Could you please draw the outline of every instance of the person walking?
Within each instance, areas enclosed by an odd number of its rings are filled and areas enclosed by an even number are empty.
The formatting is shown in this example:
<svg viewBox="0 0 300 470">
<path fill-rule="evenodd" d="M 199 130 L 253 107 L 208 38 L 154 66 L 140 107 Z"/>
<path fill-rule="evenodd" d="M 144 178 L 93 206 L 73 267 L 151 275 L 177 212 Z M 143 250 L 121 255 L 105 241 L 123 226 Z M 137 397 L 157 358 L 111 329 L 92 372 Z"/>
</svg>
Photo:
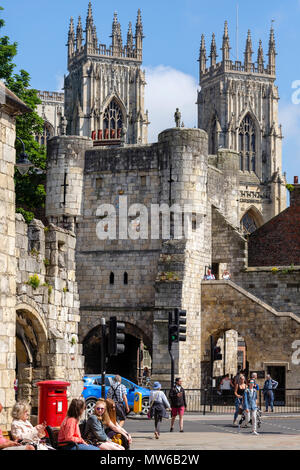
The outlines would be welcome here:
<svg viewBox="0 0 300 470">
<path fill-rule="evenodd" d="M 165 394 L 161 389 L 161 384 L 156 381 L 153 385 L 153 389 L 151 390 L 149 398 L 150 404 L 150 417 L 153 418 L 154 416 L 155 424 L 155 430 L 154 435 L 156 439 L 159 439 L 160 433 L 160 426 L 163 418 L 168 418 L 166 411 L 171 408 L 170 404 Z"/>
<path fill-rule="evenodd" d="M 126 417 L 126 415 L 131 411 L 128 405 L 127 396 L 127 388 L 121 382 L 121 375 L 117 375 L 113 378 L 113 382 L 107 394 L 107 398 L 111 398 L 115 402 L 116 406 L 116 412 L 120 427 L 123 427 Z M 125 407 L 124 405 L 125 402 Z"/>
<path fill-rule="evenodd" d="M 185 409 L 187 406 L 186 402 L 185 391 L 182 385 L 182 378 L 176 378 L 174 387 L 170 390 L 169 395 L 170 400 L 171 404 L 171 423 L 170 432 L 173 432 L 174 427 L 174 423 L 177 415 L 179 415 L 179 424 L 180 432 L 184 432 L 183 429 L 183 418 Z"/>
<path fill-rule="evenodd" d="M 257 430 L 257 391 L 255 388 L 255 384 L 254 380 L 251 379 L 249 383 L 249 388 L 244 391 L 243 400 L 244 404 L 244 408 L 246 416 L 246 425 L 248 425 L 250 421 L 250 412 L 251 414 L 252 428 L 252 432 L 254 435 L 258 435 Z"/>
<path fill-rule="evenodd" d="M 266 406 L 265 412 L 268 412 L 269 405 L 271 408 L 271 412 L 273 412 L 274 398 L 274 394 L 273 390 L 277 388 L 278 386 L 278 382 L 272 379 L 270 375 L 269 374 L 266 376 L 266 380 L 264 384 L 263 390 L 265 402 L 265 406 Z"/>
<path fill-rule="evenodd" d="M 222 396 L 224 399 L 224 404 L 228 405 L 229 398 L 231 394 L 231 380 L 229 376 L 229 374 L 226 374 L 221 381 L 220 385 L 220 389 L 222 394 Z"/>
<path fill-rule="evenodd" d="M 233 425 L 237 424 L 236 423 L 236 420 L 239 414 L 241 408 L 242 410 L 243 408 L 243 398 L 245 391 L 247 387 L 244 375 L 240 375 L 239 380 L 239 382 L 235 384 L 235 388 L 234 392 L 235 398 L 235 407 L 236 409 L 234 415 Z"/>
</svg>

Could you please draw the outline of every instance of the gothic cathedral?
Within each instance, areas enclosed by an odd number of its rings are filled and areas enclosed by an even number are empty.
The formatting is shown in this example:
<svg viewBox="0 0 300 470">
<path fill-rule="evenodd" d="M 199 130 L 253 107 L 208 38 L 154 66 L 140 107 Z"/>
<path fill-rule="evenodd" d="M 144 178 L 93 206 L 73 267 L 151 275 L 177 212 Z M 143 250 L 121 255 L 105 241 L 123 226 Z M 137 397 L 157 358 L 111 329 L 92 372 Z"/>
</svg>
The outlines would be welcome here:
<svg viewBox="0 0 300 470">
<path fill-rule="evenodd" d="M 219 149 L 227 149 L 238 152 L 239 160 L 240 221 L 244 231 L 249 233 L 286 208 L 286 200 L 285 175 L 282 175 L 282 130 L 278 122 L 278 89 L 275 84 L 276 76 L 276 52 L 273 26 L 271 27 L 268 54 L 268 61 L 266 65 L 261 40 L 259 44 L 256 63 L 253 59 L 253 48 L 250 30 L 248 34 L 244 56 L 244 63 L 230 60 L 230 44 L 227 21 L 225 24 L 222 47 L 222 62 L 217 62 L 217 47 L 214 33 L 212 37 L 209 59 L 209 67 L 207 67 L 207 55 L 204 36 L 202 35 L 199 60 L 200 66 L 200 83 L 201 89 L 198 95 L 198 127 L 205 130 L 208 134 L 209 140 L 209 151 L 210 155 L 216 155 Z"/>
</svg>

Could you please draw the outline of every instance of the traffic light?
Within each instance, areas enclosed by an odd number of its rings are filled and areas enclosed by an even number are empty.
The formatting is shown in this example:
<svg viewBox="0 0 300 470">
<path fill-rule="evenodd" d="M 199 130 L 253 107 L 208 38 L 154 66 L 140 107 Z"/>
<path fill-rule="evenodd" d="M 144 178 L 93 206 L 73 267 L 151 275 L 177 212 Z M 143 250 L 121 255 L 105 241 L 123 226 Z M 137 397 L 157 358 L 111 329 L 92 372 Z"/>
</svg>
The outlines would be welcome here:
<svg viewBox="0 0 300 470">
<path fill-rule="evenodd" d="M 221 348 L 219 346 L 215 346 L 213 352 L 213 358 L 214 362 L 216 360 L 222 360 Z"/>
<path fill-rule="evenodd" d="M 175 309 L 175 321 L 177 328 L 177 342 L 180 341 L 186 341 L 186 312 L 185 310 Z"/>
<path fill-rule="evenodd" d="M 109 354 L 112 355 L 116 355 L 124 353 L 125 349 L 125 335 L 123 332 L 125 328 L 125 323 L 121 322 L 118 322 L 116 317 L 110 317 L 109 330 Z"/>
</svg>

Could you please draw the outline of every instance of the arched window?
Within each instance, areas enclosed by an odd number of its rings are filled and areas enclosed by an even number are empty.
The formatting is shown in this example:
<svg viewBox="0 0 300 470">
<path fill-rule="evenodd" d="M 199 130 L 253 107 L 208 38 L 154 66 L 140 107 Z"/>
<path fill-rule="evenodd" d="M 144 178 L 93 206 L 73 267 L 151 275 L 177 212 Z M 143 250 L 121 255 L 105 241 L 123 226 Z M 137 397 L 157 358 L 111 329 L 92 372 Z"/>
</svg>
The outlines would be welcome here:
<svg viewBox="0 0 300 470">
<path fill-rule="evenodd" d="M 121 130 L 123 127 L 123 116 L 120 107 L 115 99 L 112 99 L 107 107 L 104 112 L 103 117 L 103 129 L 104 139 L 112 139 L 121 137 Z"/>
<path fill-rule="evenodd" d="M 239 130 L 239 141 L 240 163 L 240 170 L 245 171 L 251 171 L 255 172 L 256 168 L 256 136 L 255 127 L 254 123 L 249 114 L 244 118 L 241 124 Z"/>
<path fill-rule="evenodd" d="M 112 272 L 111 271 L 109 281 L 112 286 L 114 283 L 114 273 Z"/>
<path fill-rule="evenodd" d="M 127 285 L 128 283 L 128 274 L 126 271 L 124 274 L 124 285 Z"/>
<path fill-rule="evenodd" d="M 248 211 L 244 216 L 241 221 L 241 228 L 245 235 L 250 234 L 255 231 L 258 227 L 258 225 L 250 211 Z"/>
</svg>

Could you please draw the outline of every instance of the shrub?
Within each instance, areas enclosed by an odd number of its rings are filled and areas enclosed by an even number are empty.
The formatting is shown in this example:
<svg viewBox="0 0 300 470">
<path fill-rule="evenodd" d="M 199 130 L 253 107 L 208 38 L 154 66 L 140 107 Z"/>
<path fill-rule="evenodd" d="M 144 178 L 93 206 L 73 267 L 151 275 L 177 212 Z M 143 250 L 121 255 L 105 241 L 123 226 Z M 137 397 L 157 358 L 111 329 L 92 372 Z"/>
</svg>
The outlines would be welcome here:
<svg viewBox="0 0 300 470">
<path fill-rule="evenodd" d="M 40 284 L 40 280 L 37 274 L 32 275 L 34 276 L 30 276 L 28 281 L 27 284 L 32 286 L 34 289 L 38 288 Z"/>
</svg>

